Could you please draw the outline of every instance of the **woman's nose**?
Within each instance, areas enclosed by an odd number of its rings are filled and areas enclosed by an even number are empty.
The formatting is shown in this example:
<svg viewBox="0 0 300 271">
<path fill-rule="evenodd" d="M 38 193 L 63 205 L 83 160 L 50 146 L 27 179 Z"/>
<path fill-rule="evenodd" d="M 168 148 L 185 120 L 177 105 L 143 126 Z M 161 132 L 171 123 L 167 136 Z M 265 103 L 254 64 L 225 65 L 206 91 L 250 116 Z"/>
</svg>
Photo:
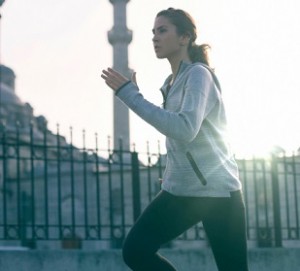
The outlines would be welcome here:
<svg viewBox="0 0 300 271">
<path fill-rule="evenodd" d="M 154 34 L 152 38 L 152 41 L 155 42 L 158 40 L 156 35 Z"/>
</svg>

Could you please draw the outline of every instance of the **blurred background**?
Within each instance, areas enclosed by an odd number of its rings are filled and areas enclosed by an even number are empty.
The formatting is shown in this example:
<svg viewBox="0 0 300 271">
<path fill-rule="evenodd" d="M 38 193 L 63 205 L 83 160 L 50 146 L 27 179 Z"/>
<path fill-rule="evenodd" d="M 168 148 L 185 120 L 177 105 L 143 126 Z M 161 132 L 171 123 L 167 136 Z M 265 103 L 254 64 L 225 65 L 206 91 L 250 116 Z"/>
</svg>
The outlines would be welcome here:
<svg viewBox="0 0 300 271">
<path fill-rule="evenodd" d="M 288 152 L 297 151 L 300 146 L 299 103 L 300 78 L 298 66 L 300 62 L 300 2 L 296 0 L 252 0 L 209 0 L 162 0 L 150 2 L 146 0 L 130 0 L 127 6 L 127 26 L 133 33 L 133 39 L 129 47 L 129 67 L 137 72 L 137 79 L 140 90 L 146 98 L 159 106 L 163 101 L 159 90 L 164 80 L 170 73 L 168 61 L 156 59 L 152 46 L 152 30 L 154 19 L 158 11 L 171 7 L 180 8 L 187 11 L 195 18 L 199 32 L 198 43 L 210 43 L 212 47 L 212 57 L 216 72 L 221 82 L 228 116 L 231 142 L 235 153 L 240 156 L 255 155 L 266 155 L 274 148 L 281 148 Z M 98 133 L 100 145 L 107 145 L 107 136 L 112 135 L 112 91 L 105 86 L 100 77 L 101 70 L 112 65 L 112 48 L 107 39 L 107 32 L 113 27 L 113 8 L 109 0 L 30 0 L 24 1 L 8 0 L 1 6 L 1 63 L 13 69 L 16 76 L 15 92 L 22 101 L 30 103 L 36 116 L 42 115 L 47 119 L 49 128 L 54 131 L 59 122 L 61 134 L 69 136 L 69 126 L 73 127 L 73 141 L 80 146 L 82 139 L 81 131 L 85 128 L 87 144 L 94 146 L 94 133 Z M 164 136 L 130 112 L 130 138 L 138 150 L 145 151 L 147 140 L 151 149 L 156 150 L 158 140 L 164 143 Z"/>
</svg>

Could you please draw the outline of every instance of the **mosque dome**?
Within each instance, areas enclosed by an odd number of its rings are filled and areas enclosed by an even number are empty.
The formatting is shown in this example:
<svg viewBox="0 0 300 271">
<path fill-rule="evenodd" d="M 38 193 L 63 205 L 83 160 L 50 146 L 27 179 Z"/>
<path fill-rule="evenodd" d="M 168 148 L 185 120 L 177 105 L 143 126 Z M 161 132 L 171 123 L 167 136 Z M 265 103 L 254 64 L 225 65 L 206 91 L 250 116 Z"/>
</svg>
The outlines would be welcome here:
<svg viewBox="0 0 300 271">
<path fill-rule="evenodd" d="M 22 101 L 20 99 L 10 87 L 2 83 L 0 83 L 1 98 L 0 102 L 2 103 L 0 104 L 8 104 L 19 105 L 23 105 Z"/>
<path fill-rule="evenodd" d="M 15 74 L 12 69 L 3 65 L 0 65 L 0 89 L 1 93 L 0 100 L 1 104 L 3 104 L 23 105 L 23 104 L 19 97 L 16 95 L 15 90 L 15 78 L 16 78 Z"/>
</svg>

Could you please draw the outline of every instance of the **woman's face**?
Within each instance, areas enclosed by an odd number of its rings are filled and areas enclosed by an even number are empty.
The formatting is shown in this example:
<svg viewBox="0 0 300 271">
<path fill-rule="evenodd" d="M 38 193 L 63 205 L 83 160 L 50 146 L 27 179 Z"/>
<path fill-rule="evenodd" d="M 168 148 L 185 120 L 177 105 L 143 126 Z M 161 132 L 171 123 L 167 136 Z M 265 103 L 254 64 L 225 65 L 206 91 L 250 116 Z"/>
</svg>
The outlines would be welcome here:
<svg viewBox="0 0 300 271">
<path fill-rule="evenodd" d="M 182 44 L 182 37 L 181 37 L 177 34 L 175 25 L 172 24 L 168 18 L 163 16 L 160 16 L 155 18 L 154 27 L 152 31 L 153 33 L 153 39 L 152 39 L 155 52 L 157 57 L 160 58 L 167 58 L 169 59 L 179 54 L 182 49 L 181 42 Z"/>
</svg>

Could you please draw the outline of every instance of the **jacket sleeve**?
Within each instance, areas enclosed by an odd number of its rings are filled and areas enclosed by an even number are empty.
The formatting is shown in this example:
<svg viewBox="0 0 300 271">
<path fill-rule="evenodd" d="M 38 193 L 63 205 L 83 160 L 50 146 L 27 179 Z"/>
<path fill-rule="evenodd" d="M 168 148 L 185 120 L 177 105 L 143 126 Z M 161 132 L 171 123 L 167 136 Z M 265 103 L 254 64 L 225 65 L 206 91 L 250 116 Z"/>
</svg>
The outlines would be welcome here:
<svg viewBox="0 0 300 271">
<path fill-rule="evenodd" d="M 183 90 L 184 92 L 181 109 L 177 112 L 172 112 L 157 106 L 146 100 L 138 90 L 137 86 L 131 82 L 126 85 L 118 91 L 117 96 L 120 99 L 134 112 L 164 135 L 177 140 L 181 140 L 189 142 L 195 138 L 199 130 L 204 119 L 212 107 L 211 104 L 215 104 L 216 100 L 213 94 L 215 91 L 212 76 L 205 68 L 197 65 L 192 68 L 188 73 L 186 82 Z"/>
</svg>

